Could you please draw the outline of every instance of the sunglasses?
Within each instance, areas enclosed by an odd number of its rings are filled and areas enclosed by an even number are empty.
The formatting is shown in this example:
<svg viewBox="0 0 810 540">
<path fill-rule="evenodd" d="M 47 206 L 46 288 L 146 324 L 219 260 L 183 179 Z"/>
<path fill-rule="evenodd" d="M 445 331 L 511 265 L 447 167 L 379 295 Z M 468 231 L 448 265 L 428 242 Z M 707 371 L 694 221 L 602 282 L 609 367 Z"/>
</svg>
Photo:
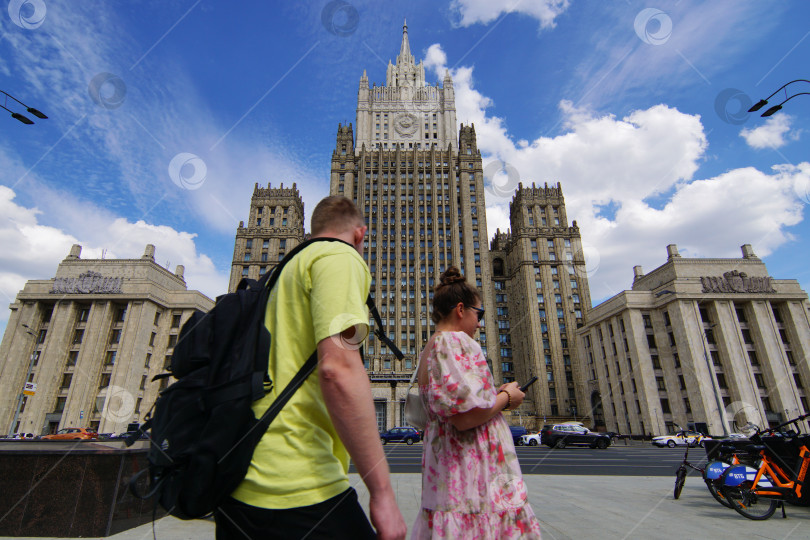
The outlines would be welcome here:
<svg viewBox="0 0 810 540">
<path fill-rule="evenodd" d="M 480 322 L 483 318 L 485 313 L 485 309 L 470 306 L 470 309 L 472 309 L 476 311 L 477 315 L 477 320 Z"/>
</svg>

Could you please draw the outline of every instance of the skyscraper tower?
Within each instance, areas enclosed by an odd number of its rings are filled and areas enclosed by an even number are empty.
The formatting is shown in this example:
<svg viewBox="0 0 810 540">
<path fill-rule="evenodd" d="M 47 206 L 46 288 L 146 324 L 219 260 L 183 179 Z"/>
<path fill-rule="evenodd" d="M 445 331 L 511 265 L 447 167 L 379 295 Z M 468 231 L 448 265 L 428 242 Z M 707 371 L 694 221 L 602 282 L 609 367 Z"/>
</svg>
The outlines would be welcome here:
<svg viewBox="0 0 810 540">
<path fill-rule="evenodd" d="M 482 163 L 473 126 L 460 126 L 457 134 L 454 90 L 450 74 L 446 72 L 441 85 L 427 86 L 423 63 L 416 64 L 410 49 L 407 28 L 404 24 L 400 51 L 395 64 L 388 63 L 385 86 L 370 85 L 365 70 L 359 84 L 355 140 L 353 126 L 339 126 L 331 167 L 330 193 L 344 195 L 354 201 L 364 214 L 368 229 L 364 255 L 372 276 L 371 290 L 384 324 L 383 331 L 396 342 L 405 355 L 405 360 L 399 360 L 372 337 L 365 346 L 365 363 L 371 377 L 379 429 L 404 424 L 404 401 L 409 379 L 418 362 L 418 355 L 434 328 L 430 318 L 432 292 L 444 270 L 454 264 L 482 291 L 485 320 L 478 337 L 488 358 L 494 358 L 498 351 L 493 300 L 489 285 L 492 278 L 488 251 Z M 500 371 L 494 370 L 496 382 L 500 384 Z"/>
<path fill-rule="evenodd" d="M 259 279 L 267 272 L 272 270 L 287 252 L 304 240 L 304 205 L 295 183 L 286 189 L 282 183 L 280 187 L 273 188 L 270 184 L 265 188 L 256 183 L 252 195 L 247 223 L 240 221 L 236 236 L 228 292 L 234 292 L 242 278 Z"/>
<path fill-rule="evenodd" d="M 552 422 L 572 419 L 585 420 L 592 416 L 587 397 L 588 372 L 577 350 L 576 330 L 583 325 L 591 303 L 583 248 L 576 220 L 569 226 L 561 184 L 541 187 L 519 185 L 510 204 L 510 233 L 495 232 L 490 253 L 493 262 L 493 284 L 498 332 L 500 367 L 504 382 L 527 380 L 536 375 L 541 381 L 531 387 L 521 408 L 522 413 Z"/>
</svg>

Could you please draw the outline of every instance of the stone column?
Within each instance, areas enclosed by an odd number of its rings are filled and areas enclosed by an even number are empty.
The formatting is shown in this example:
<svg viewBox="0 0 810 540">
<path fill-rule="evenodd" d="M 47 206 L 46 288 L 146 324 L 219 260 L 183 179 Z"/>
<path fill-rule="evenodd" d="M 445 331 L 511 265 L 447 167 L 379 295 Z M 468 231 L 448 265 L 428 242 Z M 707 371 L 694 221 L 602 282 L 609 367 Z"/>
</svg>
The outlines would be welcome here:
<svg viewBox="0 0 810 540">
<path fill-rule="evenodd" d="M 710 372 L 711 360 L 707 358 L 703 330 L 703 325 L 699 316 L 697 302 L 679 302 L 679 316 L 686 339 L 684 344 L 678 344 L 679 355 L 691 405 L 693 419 L 697 422 L 706 421 L 709 432 L 714 434 L 723 433 L 723 428 L 721 420 L 723 414 L 722 405 L 719 411 L 715 394 L 717 383 L 713 367 Z M 670 309 L 670 318 L 674 314 Z"/>
<path fill-rule="evenodd" d="M 740 427 L 748 422 L 763 425 L 762 418 L 758 412 L 761 408 L 753 373 L 753 369 L 749 362 L 747 349 L 742 339 L 741 328 L 737 318 L 734 302 L 725 300 L 714 302 L 718 319 L 715 326 L 714 331 L 717 341 L 717 348 L 723 362 L 726 380 L 729 386 L 731 402 L 726 408 L 726 420 L 730 431 L 735 431 L 734 422 Z"/>
<path fill-rule="evenodd" d="M 804 394 L 806 395 L 810 388 L 810 343 L 810 324 L 808 324 L 808 301 L 790 301 L 786 303 L 787 308 L 786 310 L 787 316 L 784 325 L 791 339 L 791 348 L 794 360 L 796 364 L 796 371 L 804 382 L 805 384 Z M 810 412 L 810 410 L 803 409 L 801 404 L 798 404 L 799 414 L 803 412 Z M 805 433 L 807 431 L 807 424 L 804 424 Z"/>
<path fill-rule="evenodd" d="M 46 372 L 50 375 L 51 384 L 43 384 L 42 388 L 37 391 L 36 399 L 30 403 L 36 407 L 30 412 L 36 417 L 35 424 L 44 425 L 46 415 L 54 411 L 57 396 L 59 389 L 59 381 L 53 380 L 64 373 L 76 315 L 74 302 L 67 300 L 56 302 L 49 326 L 48 338 L 40 360 L 42 372 L 38 375 L 45 382 Z M 74 367 L 74 372 L 71 389 L 80 383 Z M 60 428 L 66 426 L 65 422 L 60 422 Z"/>
<path fill-rule="evenodd" d="M 774 413 L 782 413 L 786 410 L 791 411 L 801 407 L 796 395 L 795 386 L 791 370 L 788 365 L 782 342 L 768 302 L 764 301 L 756 301 L 752 304 L 753 321 L 749 322 L 753 337 L 756 342 L 760 343 L 765 354 L 764 358 L 760 359 L 761 371 L 764 377 L 771 405 Z"/>
</svg>

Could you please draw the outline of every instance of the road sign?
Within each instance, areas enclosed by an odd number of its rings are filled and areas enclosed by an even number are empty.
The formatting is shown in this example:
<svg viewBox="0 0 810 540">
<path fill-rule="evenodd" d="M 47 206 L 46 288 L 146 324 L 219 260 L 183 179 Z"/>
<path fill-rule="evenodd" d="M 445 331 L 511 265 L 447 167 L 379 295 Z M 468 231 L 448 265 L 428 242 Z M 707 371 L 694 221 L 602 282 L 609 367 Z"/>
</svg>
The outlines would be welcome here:
<svg viewBox="0 0 810 540">
<path fill-rule="evenodd" d="M 80 419 L 83 419 L 83 411 L 84 410 L 80 411 Z"/>
<path fill-rule="evenodd" d="M 31 396 L 35 395 L 36 391 L 36 383 L 30 382 L 26 382 L 24 386 L 23 394 L 27 396 Z"/>
</svg>

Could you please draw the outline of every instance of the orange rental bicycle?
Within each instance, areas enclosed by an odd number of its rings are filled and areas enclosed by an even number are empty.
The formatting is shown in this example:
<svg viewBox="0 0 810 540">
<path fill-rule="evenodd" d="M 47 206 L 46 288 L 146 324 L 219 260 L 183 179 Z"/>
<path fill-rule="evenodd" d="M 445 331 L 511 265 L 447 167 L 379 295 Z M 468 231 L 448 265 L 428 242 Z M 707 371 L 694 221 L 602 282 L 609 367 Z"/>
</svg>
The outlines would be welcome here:
<svg viewBox="0 0 810 540">
<path fill-rule="evenodd" d="M 758 432 L 750 438 L 755 444 L 748 447 L 748 451 L 753 455 L 758 455 L 761 461 L 757 468 L 741 465 L 731 467 L 724 472 L 721 493 L 738 513 L 752 520 L 765 520 L 770 518 L 778 507 L 782 508 L 783 517 L 786 517 L 784 502 L 805 506 L 810 505 L 810 486 L 803 490 L 805 480 L 810 464 L 810 435 L 799 436 L 795 431 L 786 433 L 778 431 L 792 424 L 798 428 L 798 422 L 810 417 L 808 413 L 770 429 Z"/>
</svg>

